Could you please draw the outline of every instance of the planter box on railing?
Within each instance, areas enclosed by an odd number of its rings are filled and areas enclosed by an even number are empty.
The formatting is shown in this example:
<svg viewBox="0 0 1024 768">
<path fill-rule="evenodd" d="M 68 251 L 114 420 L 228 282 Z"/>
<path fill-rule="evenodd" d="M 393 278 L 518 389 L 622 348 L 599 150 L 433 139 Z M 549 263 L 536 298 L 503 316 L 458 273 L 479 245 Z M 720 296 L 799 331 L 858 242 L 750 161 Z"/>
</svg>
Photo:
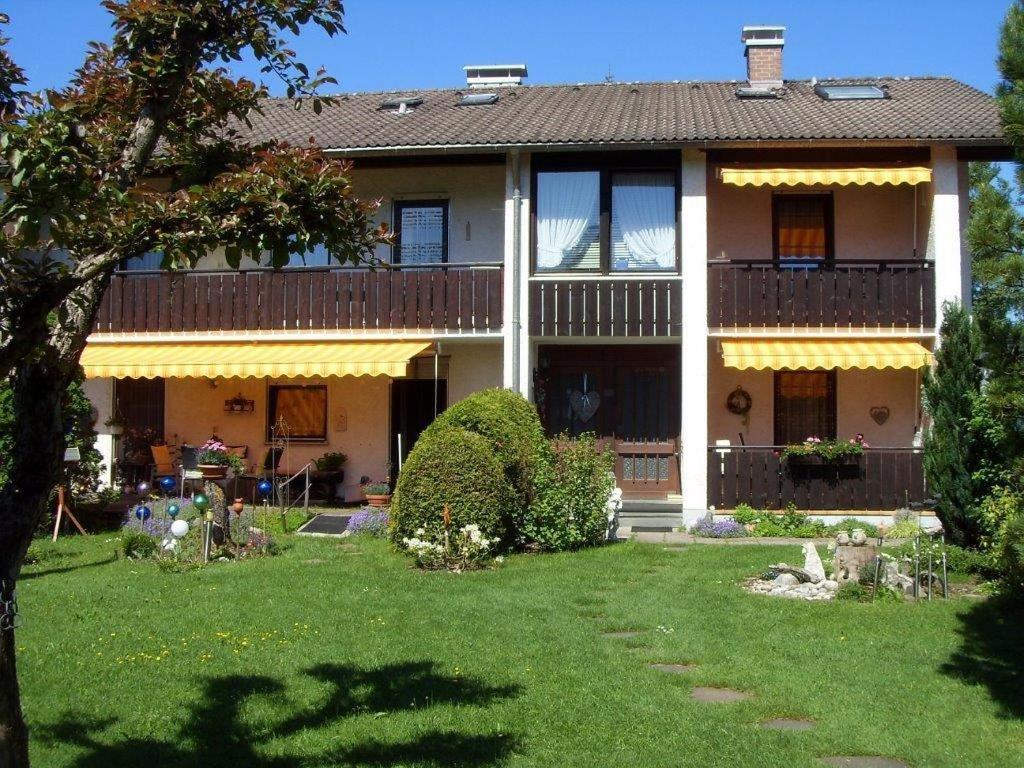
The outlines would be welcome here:
<svg viewBox="0 0 1024 768">
<path fill-rule="evenodd" d="M 927 498 L 921 450 L 912 448 L 869 448 L 853 464 L 807 463 L 786 466 L 794 457 L 784 462 L 780 456 L 784 446 L 714 446 L 708 448 L 708 471 L 709 503 L 719 509 L 732 509 L 742 502 L 761 509 L 783 509 L 791 502 L 802 510 L 866 510 L 893 511 L 914 502 Z M 814 456 L 800 459 L 821 459 Z"/>
</svg>

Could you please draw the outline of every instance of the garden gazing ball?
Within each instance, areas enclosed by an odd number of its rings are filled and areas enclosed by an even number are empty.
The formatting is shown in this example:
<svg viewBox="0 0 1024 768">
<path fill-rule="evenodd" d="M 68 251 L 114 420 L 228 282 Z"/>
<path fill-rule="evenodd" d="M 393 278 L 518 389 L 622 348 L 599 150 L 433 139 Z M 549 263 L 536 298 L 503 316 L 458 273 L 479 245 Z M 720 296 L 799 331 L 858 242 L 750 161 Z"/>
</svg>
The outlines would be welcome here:
<svg viewBox="0 0 1024 768">
<path fill-rule="evenodd" d="M 189 524 L 184 520 L 175 520 L 170 527 L 170 532 L 175 538 L 179 539 L 185 536 L 189 530 Z"/>
<path fill-rule="evenodd" d="M 139 494 L 144 494 L 150 490 L 150 484 L 146 481 L 142 481 L 137 484 L 136 489 Z"/>
<path fill-rule="evenodd" d="M 268 495 L 272 490 L 272 483 L 268 480 L 264 479 L 259 481 L 257 485 L 257 490 L 260 494 L 264 495 Z"/>
<path fill-rule="evenodd" d="M 150 508 L 141 504 L 140 506 L 136 508 L 135 513 L 136 518 L 142 521 L 148 520 L 152 514 Z"/>
<path fill-rule="evenodd" d="M 202 511 L 206 509 L 209 505 L 209 499 L 204 493 L 196 493 L 193 498 L 193 504 L 197 510 Z"/>
<path fill-rule="evenodd" d="M 169 492 L 173 489 L 175 485 L 175 481 L 173 477 L 169 476 L 164 476 L 159 482 L 162 489 Z"/>
<path fill-rule="evenodd" d="M 173 518 L 177 516 L 180 512 L 180 506 L 176 503 L 170 503 L 167 508 L 167 514 Z"/>
</svg>

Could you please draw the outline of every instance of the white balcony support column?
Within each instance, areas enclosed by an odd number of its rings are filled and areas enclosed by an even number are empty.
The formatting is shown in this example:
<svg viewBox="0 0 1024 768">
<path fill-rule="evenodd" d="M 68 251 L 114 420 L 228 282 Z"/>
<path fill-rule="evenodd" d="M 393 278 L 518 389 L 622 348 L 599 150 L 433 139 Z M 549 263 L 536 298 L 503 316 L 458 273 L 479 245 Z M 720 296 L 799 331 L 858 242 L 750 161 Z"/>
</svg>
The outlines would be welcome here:
<svg viewBox="0 0 1024 768">
<path fill-rule="evenodd" d="M 527 282 L 529 274 L 529 202 L 529 154 L 513 150 L 506 155 L 506 188 L 504 216 L 504 241 L 503 352 L 502 386 L 529 396 L 527 365 L 529 342 L 525 327 L 527 323 Z"/>
<path fill-rule="evenodd" d="M 684 521 L 688 524 L 705 514 L 708 508 L 707 458 L 708 430 L 708 378 L 707 267 L 708 252 L 707 237 L 707 181 L 706 158 L 703 152 L 686 150 L 682 154 L 681 185 L 681 255 L 682 270 L 681 429 L 681 479 Z"/>
<path fill-rule="evenodd" d="M 101 455 L 102 469 L 99 480 L 102 487 L 112 487 L 114 477 L 113 468 L 115 456 L 115 439 L 105 424 L 114 414 L 114 378 L 94 378 L 84 380 L 83 391 L 90 401 L 95 410 L 96 418 L 95 428 L 97 432 L 95 446 Z"/>
<path fill-rule="evenodd" d="M 532 194 L 531 181 L 531 158 L 529 153 L 522 153 L 520 160 L 520 198 L 519 235 L 520 240 L 518 278 L 519 282 L 518 300 L 519 304 L 519 324 L 516 341 L 519 351 L 517 357 L 517 383 L 516 390 L 532 402 L 532 375 L 535 362 L 529 334 L 529 283 L 532 245 L 530 238 L 531 229 L 529 212 L 531 207 L 530 199 Z"/>
<path fill-rule="evenodd" d="M 932 185 L 933 199 L 929 243 L 930 256 L 934 262 L 936 294 L 937 325 L 941 325 L 941 306 L 948 301 L 959 301 L 969 308 L 971 299 L 970 282 L 970 262 L 963 234 L 967 221 L 967 164 L 958 162 L 955 147 L 933 146 L 931 150 L 933 175 Z"/>
</svg>

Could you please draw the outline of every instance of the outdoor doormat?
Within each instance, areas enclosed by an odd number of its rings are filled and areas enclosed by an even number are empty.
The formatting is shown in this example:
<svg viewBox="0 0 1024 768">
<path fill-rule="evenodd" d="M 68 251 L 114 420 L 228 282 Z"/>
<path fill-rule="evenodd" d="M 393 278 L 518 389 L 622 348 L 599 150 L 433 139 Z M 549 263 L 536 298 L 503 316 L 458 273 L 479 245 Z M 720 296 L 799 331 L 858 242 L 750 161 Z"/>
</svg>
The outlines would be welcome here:
<svg viewBox="0 0 1024 768">
<path fill-rule="evenodd" d="M 298 529 L 297 533 L 301 535 L 334 536 L 339 536 L 343 534 L 347 527 L 350 517 L 346 515 L 340 515 L 318 514 Z"/>
</svg>

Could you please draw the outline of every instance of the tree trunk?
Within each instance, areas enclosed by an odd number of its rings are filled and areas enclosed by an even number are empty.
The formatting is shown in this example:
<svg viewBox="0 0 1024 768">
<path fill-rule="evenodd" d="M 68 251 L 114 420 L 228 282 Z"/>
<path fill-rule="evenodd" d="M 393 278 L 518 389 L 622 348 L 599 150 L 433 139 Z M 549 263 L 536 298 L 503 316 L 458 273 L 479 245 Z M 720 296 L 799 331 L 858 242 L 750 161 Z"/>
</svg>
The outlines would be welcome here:
<svg viewBox="0 0 1024 768">
<path fill-rule="evenodd" d="M 14 416 L 15 449 L 9 459 L 9 479 L 6 487 L 0 489 L 0 580 L 7 591 L 13 591 L 34 532 L 44 514 L 53 489 L 60 482 L 64 445 L 62 404 L 65 392 L 73 379 L 102 294 L 109 282 L 109 272 L 84 285 L 68 298 L 64 315 L 53 327 L 47 343 L 19 364 L 10 378 Z M 22 716 L 16 670 L 15 632 L 12 628 L 0 629 L 0 768 L 25 768 L 29 765 L 27 730 Z"/>
</svg>

